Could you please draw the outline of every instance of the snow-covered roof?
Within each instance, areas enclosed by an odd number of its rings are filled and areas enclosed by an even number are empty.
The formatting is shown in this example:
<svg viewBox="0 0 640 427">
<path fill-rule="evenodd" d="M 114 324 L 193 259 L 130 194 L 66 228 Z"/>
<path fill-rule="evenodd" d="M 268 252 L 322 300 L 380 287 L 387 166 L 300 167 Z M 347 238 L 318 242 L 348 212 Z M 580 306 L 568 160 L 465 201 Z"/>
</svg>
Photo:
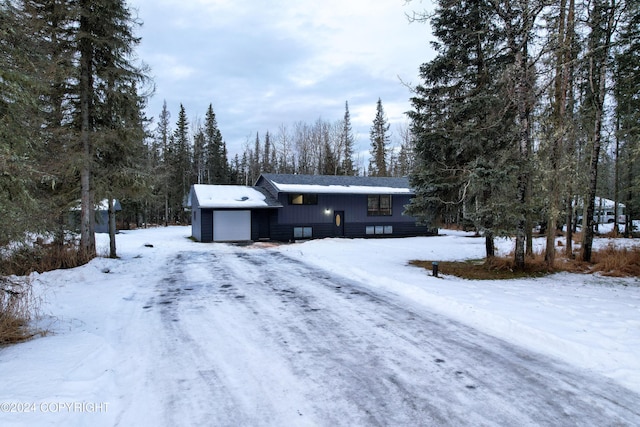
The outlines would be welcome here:
<svg viewBox="0 0 640 427">
<path fill-rule="evenodd" d="M 315 185 L 293 184 L 285 184 L 274 182 L 274 184 L 280 192 L 295 193 L 309 193 L 332 194 L 409 194 L 412 192 L 407 188 L 400 188 L 377 186 L 354 186 L 346 185 L 342 186 L 338 185 Z"/>
<path fill-rule="evenodd" d="M 596 196 L 594 206 L 596 210 L 601 208 L 606 209 L 611 209 L 614 207 L 615 203 L 613 200 Z M 579 208 L 583 206 L 583 201 L 581 197 L 576 204 Z M 619 202 L 618 207 L 623 209 L 626 208 L 625 204 Z"/>
<path fill-rule="evenodd" d="M 615 201 L 609 199 L 597 197 L 595 197 L 595 209 L 600 208 L 600 205 L 601 206 L 606 209 L 613 208 L 615 205 Z M 625 208 L 625 205 L 621 203 L 618 203 L 618 207 L 621 208 Z"/>
<path fill-rule="evenodd" d="M 380 177 L 329 176 L 325 175 L 303 175 L 281 174 L 262 174 L 279 192 L 296 193 L 339 194 L 414 194 L 409 188 L 408 178 Z"/>
<path fill-rule="evenodd" d="M 260 191 L 252 187 L 236 185 L 214 185 L 194 184 L 187 204 L 192 207 L 194 202 L 193 198 L 195 195 L 199 208 L 257 208 L 274 206 L 267 200 L 267 196 Z"/>
</svg>

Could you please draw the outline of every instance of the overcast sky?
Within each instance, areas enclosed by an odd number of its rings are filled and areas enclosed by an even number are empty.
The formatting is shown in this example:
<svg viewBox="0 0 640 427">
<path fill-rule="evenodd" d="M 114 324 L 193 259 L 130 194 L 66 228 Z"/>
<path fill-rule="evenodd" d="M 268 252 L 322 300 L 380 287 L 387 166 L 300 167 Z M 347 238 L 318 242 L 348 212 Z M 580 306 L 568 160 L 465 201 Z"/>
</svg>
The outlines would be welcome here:
<svg viewBox="0 0 640 427">
<path fill-rule="evenodd" d="M 343 118 L 345 101 L 349 102 L 352 123 L 361 151 L 369 149 L 369 130 L 374 118 L 377 99 L 381 99 L 393 133 L 397 134 L 397 124 L 408 121 L 403 113 L 410 109 L 410 92 L 400 81 L 417 84 L 419 65 L 433 57 L 429 25 L 409 22 L 405 14 L 424 10 L 431 2 L 415 0 L 409 4 L 401 0 L 129 0 L 144 25 L 137 32 L 143 39 L 137 51 L 140 58 L 149 66 L 157 89 L 147 108 L 148 115 L 157 118 L 166 99 L 173 127 L 182 102 L 190 121 L 203 120 L 209 104 L 213 105 L 221 132 L 227 144 L 230 157 L 241 152 L 246 141 L 254 141 L 256 132 L 276 134 L 281 123 L 291 127 L 297 121 L 312 123 L 319 118 L 333 122 Z"/>
</svg>

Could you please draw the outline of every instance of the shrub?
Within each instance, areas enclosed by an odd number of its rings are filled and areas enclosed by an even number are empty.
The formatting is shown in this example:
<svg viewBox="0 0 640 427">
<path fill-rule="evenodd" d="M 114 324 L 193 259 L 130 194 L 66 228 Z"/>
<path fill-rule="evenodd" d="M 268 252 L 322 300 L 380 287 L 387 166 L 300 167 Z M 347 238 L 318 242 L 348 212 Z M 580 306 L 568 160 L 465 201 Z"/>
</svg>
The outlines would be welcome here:
<svg viewBox="0 0 640 427">
<path fill-rule="evenodd" d="M 83 259 L 76 246 L 72 244 L 58 245 L 60 244 L 35 244 L 32 246 L 27 244 L 23 244 L 10 252 L 10 254 L 0 259 L 0 274 L 8 275 L 25 276 L 35 271 L 40 273 L 57 269 L 61 269 L 72 268 L 84 264 L 87 260 Z"/>
<path fill-rule="evenodd" d="M 605 248 L 595 251 L 592 255 L 592 271 L 596 271 L 606 276 L 621 277 L 636 276 L 640 276 L 640 247 L 628 248 L 619 248 L 611 244 Z"/>
<path fill-rule="evenodd" d="M 0 276 L 0 345 L 10 344 L 26 340 L 40 333 L 32 329 L 29 322 L 38 315 L 39 301 L 33 294 L 31 281 L 27 278 L 4 277 Z"/>
</svg>

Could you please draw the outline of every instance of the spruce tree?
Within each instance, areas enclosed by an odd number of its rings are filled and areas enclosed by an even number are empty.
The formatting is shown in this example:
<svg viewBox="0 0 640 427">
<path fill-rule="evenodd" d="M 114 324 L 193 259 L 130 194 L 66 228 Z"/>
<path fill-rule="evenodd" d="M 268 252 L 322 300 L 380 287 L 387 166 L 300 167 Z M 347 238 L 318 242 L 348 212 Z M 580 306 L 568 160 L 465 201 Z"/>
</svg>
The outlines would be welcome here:
<svg viewBox="0 0 640 427">
<path fill-rule="evenodd" d="M 263 150 L 261 172 L 264 173 L 268 173 L 272 172 L 272 167 L 271 163 L 272 159 L 272 154 L 271 149 L 272 151 L 271 138 L 270 133 L 267 131 L 265 135 L 265 138 Z"/>
<path fill-rule="evenodd" d="M 48 175 L 35 161 L 38 149 L 43 142 L 38 131 L 43 125 L 44 118 L 40 112 L 39 95 L 45 89 L 39 79 L 38 70 L 46 64 L 45 57 L 38 52 L 38 45 L 32 37 L 30 22 L 23 20 L 24 16 L 12 3 L 3 1 L 0 5 L 0 172 L 0 215 L 3 219 L 0 225 L 0 245 L 4 245 L 13 240 L 22 240 L 27 231 L 42 231 L 41 225 L 37 230 L 30 229 L 36 226 L 37 220 L 27 213 L 38 211 L 41 207 L 35 197 L 37 190 L 35 184 Z"/>
<path fill-rule="evenodd" d="M 221 133 L 218 127 L 216 116 L 213 109 L 212 104 L 210 104 L 205 115 L 205 149 L 206 155 L 207 183 L 212 184 L 221 184 L 227 182 L 225 170 L 227 161 L 224 151 L 224 144 Z"/>
<path fill-rule="evenodd" d="M 115 126 L 122 130 L 119 119 L 109 115 L 126 110 L 125 114 L 138 110 L 141 106 L 136 84 L 144 79 L 144 70 L 134 62 L 134 49 L 140 40 L 132 34 L 135 23 L 129 10 L 123 0 L 109 0 L 98 2 L 87 0 L 78 0 L 78 24 L 74 39 L 78 54 L 77 117 L 77 126 L 80 131 L 80 190 L 81 195 L 80 246 L 81 255 L 88 259 L 95 256 L 94 214 L 96 188 L 96 157 L 100 142 L 107 139 L 99 137 L 100 131 L 109 132 Z M 109 102 L 117 104 L 112 108 L 108 106 Z"/>
<path fill-rule="evenodd" d="M 383 108 L 381 99 L 379 98 L 376 105 L 376 114 L 370 132 L 370 137 L 371 145 L 370 152 L 371 158 L 369 164 L 369 176 L 377 176 L 379 177 L 388 176 L 387 156 L 387 152 L 390 139 L 389 130 L 389 124 Z"/>
<path fill-rule="evenodd" d="M 619 170 L 620 178 L 620 198 L 626 206 L 625 237 L 630 237 L 632 230 L 632 218 L 637 215 L 640 204 L 638 197 L 640 192 L 637 178 L 640 174 L 637 160 L 640 154 L 640 125 L 640 73 L 640 2 L 636 0 L 629 2 L 622 24 L 619 40 L 619 47 L 615 57 L 614 95 L 616 104 L 615 112 L 616 120 L 616 139 L 619 143 L 616 153 L 621 163 Z"/>
<path fill-rule="evenodd" d="M 170 119 L 171 115 L 169 111 L 165 99 L 162 109 L 158 118 L 158 124 L 155 131 L 154 139 L 160 153 L 160 163 L 155 175 L 157 179 L 158 190 L 161 195 L 160 197 L 162 205 L 163 214 L 160 216 L 165 226 L 167 226 L 170 220 L 171 181 L 174 175 L 173 166 L 173 152 L 171 144 L 171 134 Z"/>
<path fill-rule="evenodd" d="M 181 104 L 172 140 L 173 151 L 172 168 L 173 175 L 172 182 L 171 200 L 170 204 L 174 219 L 180 223 L 186 223 L 187 219 L 184 210 L 184 203 L 188 194 L 193 178 L 191 172 L 192 157 L 191 146 L 189 139 L 189 124 L 184 106 Z"/>
<path fill-rule="evenodd" d="M 567 195 L 570 181 L 570 174 L 565 172 L 571 169 L 566 167 L 568 162 L 566 145 L 570 145 L 567 140 L 572 134 L 571 130 L 573 123 L 573 95 L 572 91 L 574 54 L 573 46 L 575 41 L 575 5 L 574 0 L 561 0 L 558 6 L 557 15 L 552 18 L 549 44 L 552 48 L 550 61 L 553 68 L 553 84 L 549 92 L 550 101 L 547 109 L 548 123 L 542 136 L 543 146 L 546 150 L 545 163 L 549 170 L 545 171 L 546 178 L 545 187 L 548 191 L 546 211 L 547 240 L 545 254 L 545 260 L 550 270 L 554 265 L 556 252 L 555 241 L 559 221 L 563 208 L 561 197 Z M 570 241 L 568 237 L 566 246 L 570 246 Z"/>
<path fill-rule="evenodd" d="M 75 76 L 74 59 L 76 52 L 73 36 L 76 16 L 73 2 L 66 1 L 56 2 L 45 0 L 23 0 L 20 4 L 20 25 L 25 27 L 32 46 L 24 49 L 23 55 L 30 55 L 32 63 L 25 72 L 29 73 L 28 69 L 37 72 L 40 112 L 33 117 L 42 116 L 43 121 L 33 129 L 40 129 L 37 148 L 32 158 L 47 175 L 40 180 L 37 195 L 41 208 L 35 211 L 30 222 L 41 222 L 54 232 L 54 242 L 63 246 L 68 235 L 64 230 L 68 225 L 68 211 L 75 207 L 79 194 L 76 177 L 77 165 L 76 147 L 72 142 L 75 138 L 76 131 L 71 123 L 74 112 L 69 89 L 70 76 Z M 33 66 L 42 60 L 41 65 Z"/>
<path fill-rule="evenodd" d="M 206 168 L 206 161 L 205 138 L 204 129 L 200 126 L 198 126 L 193 137 L 194 144 L 193 149 L 193 160 L 192 164 L 193 170 L 192 174 L 195 178 L 194 183 L 199 184 L 205 184 Z"/>
<path fill-rule="evenodd" d="M 354 147 L 355 142 L 354 139 L 349 110 L 348 101 L 345 101 L 345 111 L 342 123 L 342 130 L 340 135 L 343 151 L 342 162 L 340 168 L 340 174 L 345 175 L 355 175 L 356 171 L 353 163 Z"/>
<path fill-rule="evenodd" d="M 415 138 L 416 163 L 409 178 L 416 193 L 406 212 L 435 227 L 441 222 L 471 221 L 485 236 L 487 257 L 494 255 L 493 237 L 496 233 L 514 231 L 514 220 L 509 214 L 515 190 L 513 186 L 515 170 L 509 165 L 514 164 L 513 133 L 515 110 L 505 94 L 504 74 L 511 59 L 500 51 L 501 29 L 494 27 L 495 15 L 485 1 L 456 2 L 441 0 L 431 23 L 438 41 L 433 44 L 439 54 L 431 61 L 422 65 L 420 71 L 424 82 L 415 89 L 415 95 L 411 100 L 413 108 L 409 113 L 411 121 L 411 132 Z"/>
<path fill-rule="evenodd" d="M 620 14 L 621 5 L 612 0 L 596 0 L 591 3 L 587 22 L 590 32 L 588 38 L 587 67 L 587 83 L 585 87 L 586 101 L 584 105 L 584 114 L 589 146 L 588 183 L 585 202 L 585 209 L 583 223 L 582 256 L 583 261 L 587 262 L 591 261 L 595 223 L 594 218 L 598 176 L 598 170 L 605 118 L 605 100 L 607 89 L 607 81 L 611 66 L 610 55 L 614 40 L 614 35 Z"/>
</svg>

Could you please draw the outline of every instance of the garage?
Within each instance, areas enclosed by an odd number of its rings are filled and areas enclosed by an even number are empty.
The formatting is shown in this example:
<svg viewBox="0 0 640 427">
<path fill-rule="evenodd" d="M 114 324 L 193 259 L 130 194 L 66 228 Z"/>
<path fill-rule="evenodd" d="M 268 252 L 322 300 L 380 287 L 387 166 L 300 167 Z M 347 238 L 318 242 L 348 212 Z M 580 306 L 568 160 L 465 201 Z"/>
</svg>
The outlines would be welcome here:
<svg viewBox="0 0 640 427">
<path fill-rule="evenodd" d="M 217 210 L 213 212 L 213 241 L 218 242 L 241 241 L 247 241 L 251 240 L 251 210 Z"/>
<path fill-rule="evenodd" d="M 187 200 L 187 205 L 191 210 L 192 237 L 196 240 L 202 242 L 235 242 L 256 240 L 270 237 L 270 219 L 274 210 L 282 208 L 282 204 L 261 188 L 233 185 L 215 185 L 193 184 Z"/>
</svg>

